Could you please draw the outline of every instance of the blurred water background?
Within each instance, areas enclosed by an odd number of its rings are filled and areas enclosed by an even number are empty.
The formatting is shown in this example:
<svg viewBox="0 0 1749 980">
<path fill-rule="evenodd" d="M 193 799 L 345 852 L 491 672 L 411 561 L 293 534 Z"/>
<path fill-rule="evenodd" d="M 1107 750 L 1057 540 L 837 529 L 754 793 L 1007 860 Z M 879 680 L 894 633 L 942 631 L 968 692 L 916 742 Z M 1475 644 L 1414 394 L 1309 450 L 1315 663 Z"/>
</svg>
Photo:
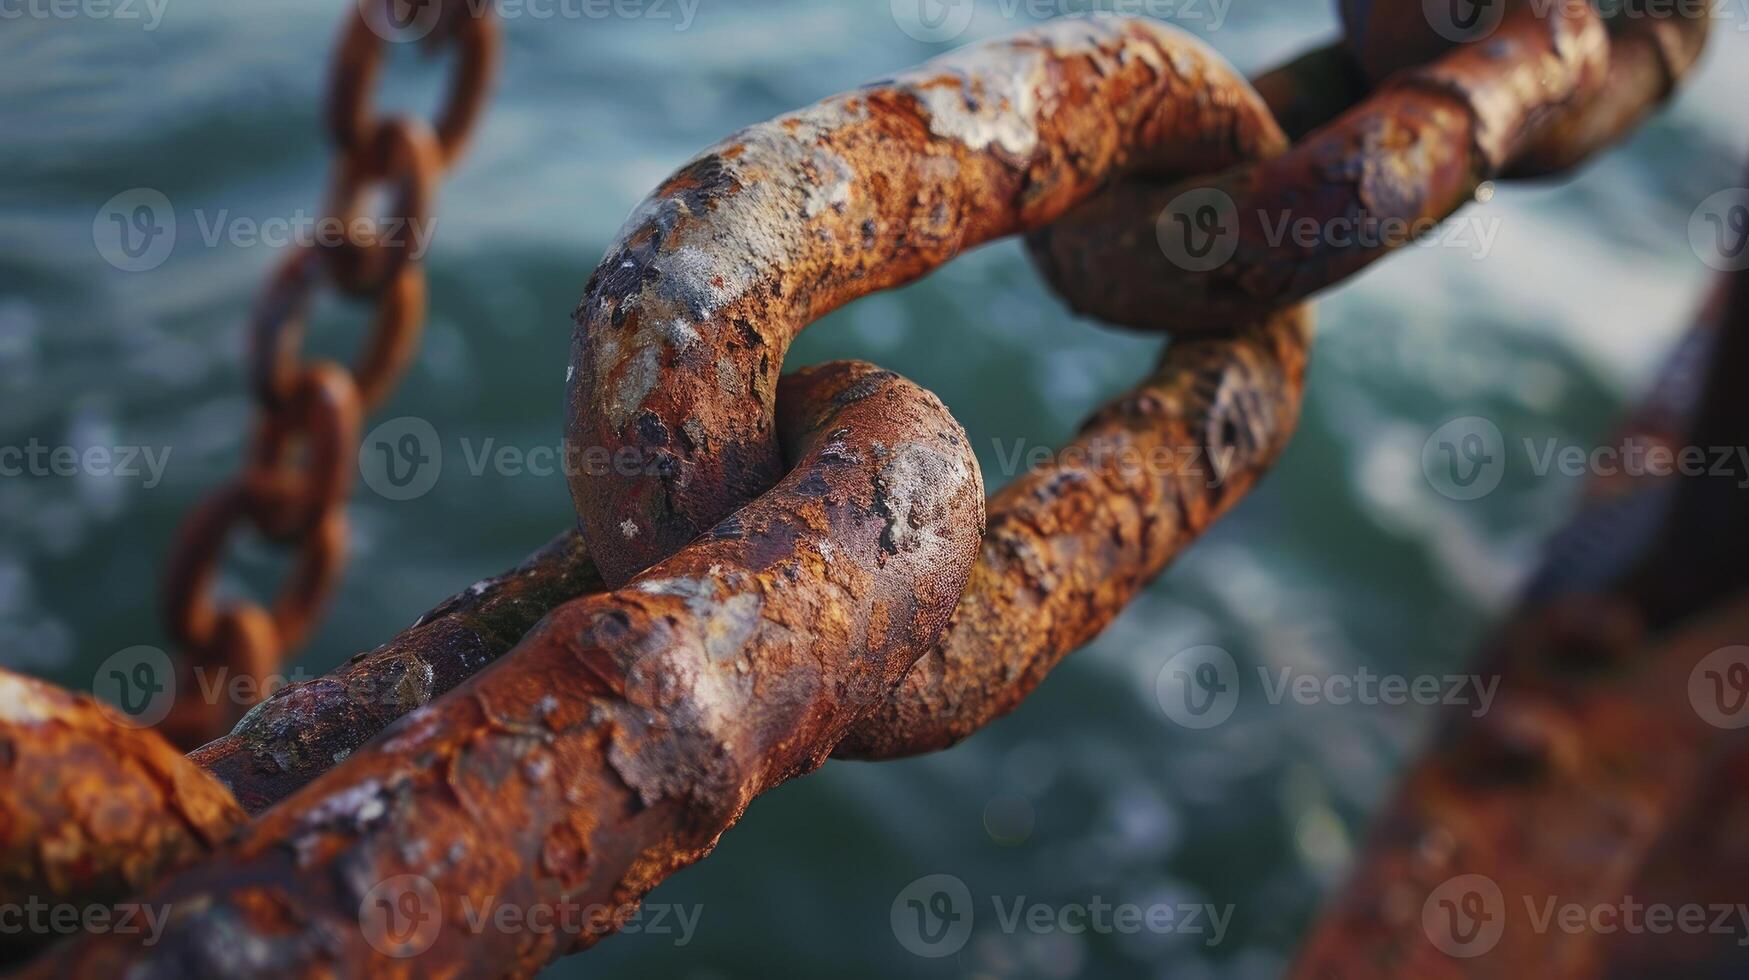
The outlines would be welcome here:
<svg viewBox="0 0 1749 980">
<path fill-rule="evenodd" d="M 1511 466 L 1499 491 L 1467 503 L 1439 496 L 1421 474 L 1422 441 L 1448 418 L 1494 418 L 1507 437 L 1595 445 L 1690 320 L 1711 274 L 1688 244 L 1689 216 L 1709 194 L 1738 184 L 1749 139 L 1749 34 L 1742 14 L 1720 25 L 1702 69 L 1675 104 L 1614 153 L 1563 186 L 1506 187 L 1466 216 L 1497 238 L 1406 251 L 1323 300 L 1303 427 L 1267 484 L 1011 717 L 952 751 L 895 765 L 837 764 L 759 800 L 711 859 L 657 889 L 651 901 L 699 908 L 693 935 L 619 935 L 547 975 L 722 977 L 833 975 L 1264 977 L 1276 974 L 1434 715 L 1419 707 L 1270 707 L 1251 695 L 1229 723 L 1205 732 L 1180 728 L 1159 708 L 1154 680 L 1173 654 L 1202 643 L 1230 650 L 1243 671 L 1293 664 L 1319 673 L 1460 671 L 1504 609 L 1542 540 L 1572 506 L 1580 481 Z M 0 478 L 0 662 L 85 690 L 103 658 L 133 644 L 165 645 L 155 604 L 162 560 L 179 516 L 236 467 L 250 408 L 240 364 L 241 319 L 278 256 L 271 247 L 207 247 L 192 215 L 264 218 L 316 213 L 330 156 L 318 109 L 343 0 L 169 0 L 153 30 L 136 20 L 13 18 L 0 28 L 0 445 L 170 446 L 162 482 L 89 476 Z M 447 463 L 432 493 L 395 503 L 358 486 L 351 509 L 353 554 L 340 592 L 300 666 L 315 673 L 392 635 L 440 598 L 513 563 L 572 519 L 563 478 L 470 473 L 461 445 L 557 446 L 570 310 L 625 214 L 677 164 L 734 129 L 920 61 L 944 48 L 900 31 L 888 1 L 703 0 L 690 16 L 507 18 L 504 74 L 471 149 L 440 193 L 425 347 L 392 400 L 372 421 L 417 414 L 440 432 Z M 993 490 L 1008 451 L 1063 442 L 1092 407 L 1134 381 L 1158 342 L 1072 321 L 1010 241 L 971 253 L 915 286 L 860 301 L 805 334 L 791 364 L 849 356 L 877 361 L 937 391 L 972 434 Z M 1024 896 L 1027 903 L 1207 902 L 1234 908 L 1226 937 L 1003 932 L 991 908 Z M 1211 4 L 1182 3 L 1180 23 L 1251 73 L 1336 36 L 1331 3 L 1238 0 L 1214 29 Z M 113 269 L 94 248 L 93 219 L 111 196 L 141 186 L 163 192 L 184 223 L 170 260 L 148 273 Z M 978 904 L 972 940 L 953 957 L 919 959 L 897 941 L 888 910 L 909 882 L 937 872 L 961 878 Z M 447 66 L 400 45 L 379 103 L 431 110 Z M 365 326 L 356 308 L 324 300 L 311 324 L 313 350 L 346 357 Z M 244 539 L 226 585 L 261 595 L 283 567 L 272 548 Z M 1031 7 L 980 1 L 963 42 L 1025 27 Z"/>
</svg>

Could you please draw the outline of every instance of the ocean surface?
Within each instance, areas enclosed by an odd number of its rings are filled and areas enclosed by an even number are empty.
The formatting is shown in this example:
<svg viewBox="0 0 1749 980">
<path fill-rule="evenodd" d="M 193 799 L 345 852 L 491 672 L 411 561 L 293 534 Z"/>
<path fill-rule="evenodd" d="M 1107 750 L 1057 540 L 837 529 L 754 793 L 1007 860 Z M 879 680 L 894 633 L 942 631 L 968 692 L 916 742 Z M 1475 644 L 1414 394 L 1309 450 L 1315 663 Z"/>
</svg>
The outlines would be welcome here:
<svg viewBox="0 0 1749 980">
<path fill-rule="evenodd" d="M 1408 249 L 1323 298 L 1302 427 L 1274 475 L 1094 643 L 1069 658 L 1018 712 L 951 751 L 894 765 L 836 764 L 758 800 L 710 858 L 657 889 L 642 928 L 549 968 L 548 976 L 735 978 L 772 976 L 1265 977 L 1277 974 L 1436 713 L 1418 704 L 1269 704 L 1258 676 L 1460 675 L 1576 498 L 1582 478 L 1537 469 L 1516 449 L 1497 489 L 1477 499 L 1452 499 L 1423 474 L 1423 445 L 1448 420 L 1478 416 L 1497 423 L 1507 446 L 1599 446 L 1691 319 L 1713 274 L 1690 245 L 1691 218 L 1707 198 L 1740 184 L 1749 148 L 1749 11 L 1736 4 L 1687 90 L 1630 141 L 1567 183 L 1500 187 L 1433 245 Z M 208 230 L 317 214 L 330 158 L 319 108 L 342 1 L 137 0 L 102 16 L 22 15 L 0 29 L 0 447 L 148 447 L 165 463 L 158 474 L 13 472 L 0 477 L 0 663 L 90 690 L 98 663 L 132 645 L 168 646 L 155 611 L 162 564 L 179 516 L 236 468 L 251 409 L 241 368 L 242 320 L 279 250 Z M 358 485 L 350 511 L 352 553 L 339 594 L 298 667 L 313 674 L 384 640 L 443 597 L 510 566 L 573 518 L 563 479 L 471 467 L 483 450 L 558 446 L 570 310 L 625 216 L 672 168 L 733 130 L 923 60 L 952 45 L 925 41 L 901 2 L 728 2 L 606 4 L 531 0 L 505 19 L 504 71 L 474 143 L 441 190 L 429 256 L 431 315 L 417 363 L 372 422 L 417 415 L 439 432 L 447 463 L 430 493 L 396 502 Z M 903 373 L 939 394 L 970 432 L 993 490 L 1015 448 L 1058 445 L 1097 404 L 1133 382 L 1160 342 L 1076 320 L 1040 283 L 1014 241 L 975 250 L 916 285 L 859 301 L 806 332 L 790 362 L 862 357 Z M 1333 5 L 1290 0 L 1154 4 L 1249 73 L 1335 37 Z M 1229 652 L 1246 682 L 1231 720 L 1202 731 L 1164 711 L 1156 682 L 1175 655 L 1208 644 Z M 165 262 L 145 272 L 116 268 L 98 246 L 106 201 L 142 187 L 172 202 L 181 230 Z M 970 896 L 969 939 L 946 956 L 917 956 L 908 900 L 928 875 L 952 875 Z M 1077 910 L 1101 905 L 1224 911 L 1223 929 L 1077 930 Z M 431 111 L 448 65 L 398 45 L 379 104 Z M 978 0 L 959 42 L 1012 32 L 1071 4 Z M 365 325 L 358 309 L 324 298 L 311 318 L 311 350 L 347 358 Z M 276 550 L 243 537 L 226 569 L 226 588 L 261 596 L 284 568 Z M 1045 907 L 1042 929 L 1007 914 Z"/>
</svg>

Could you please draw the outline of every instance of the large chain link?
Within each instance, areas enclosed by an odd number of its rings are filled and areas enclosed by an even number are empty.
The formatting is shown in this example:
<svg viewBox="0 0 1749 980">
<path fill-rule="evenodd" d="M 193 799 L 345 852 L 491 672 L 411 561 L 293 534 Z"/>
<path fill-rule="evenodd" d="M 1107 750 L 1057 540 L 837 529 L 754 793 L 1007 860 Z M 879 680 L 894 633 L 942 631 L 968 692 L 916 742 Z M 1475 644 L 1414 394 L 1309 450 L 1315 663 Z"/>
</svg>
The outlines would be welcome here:
<svg viewBox="0 0 1749 980">
<path fill-rule="evenodd" d="M 241 473 L 197 506 L 181 529 L 169 559 L 164 603 L 167 632 L 185 650 L 184 674 L 203 668 L 254 679 L 254 690 L 308 637 L 343 568 L 346 548 L 345 512 L 363 415 L 385 401 L 417 347 L 425 313 L 426 279 L 418 247 L 430 225 L 437 182 L 463 151 L 480 113 L 497 61 L 499 39 L 490 4 L 446 3 L 426 40 L 428 48 L 455 46 L 460 59 L 436 127 L 414 117 L 375 115 L 371 98 L 391 36 L 382 17 L 397 0 L 361 0 L 348 19 L 329 76 L 327 123 L 338 153 L 321 226 L 343 229 L 338 241 L 298 244 L 286 254 L 260 295 L 247 325 L 247 371 L 258 414 Z M 293 569 L 271 606 L 214 596 L 219 566 L 232 532 L 246 523 L 273 542 L 296 546 Z M 302 357 L 304 322 L 312 297 L 324 282 L 374 308 L 374 320 L 351 367 Z M 167 735 L 186 747 L 226 732 L 245 706 L 206 698 L 184 677 L 176 707 L 162 725 Z M 366 205 L 378 189 L 391 189 L 389 211 L 372 219 Z"/>
</svg>

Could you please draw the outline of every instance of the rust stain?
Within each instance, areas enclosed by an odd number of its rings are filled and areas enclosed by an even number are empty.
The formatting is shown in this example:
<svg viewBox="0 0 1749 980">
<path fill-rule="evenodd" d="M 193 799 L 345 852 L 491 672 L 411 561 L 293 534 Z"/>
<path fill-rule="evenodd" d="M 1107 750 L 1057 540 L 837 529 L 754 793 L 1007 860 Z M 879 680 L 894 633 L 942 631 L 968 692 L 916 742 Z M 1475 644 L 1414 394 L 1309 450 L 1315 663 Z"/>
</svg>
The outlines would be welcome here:
<svg viewBox="0 0 1749 980">
<path fill-rule="evenodd" d="M 44 682 L 0 670 L 0 904 L 23 908 L 29 903 L 65 904 L 83 909 L 122 902 L 163 874 L 208 856 L 247 817 L 223 786 L 178 753 L 157 733 L 123 724 L 120 713 L 106 709 L 89 696 L 75 695 Z M 58 937 L 27 930 L 0 934 L 0 964 L 23 957 Z"/>
<path fill-rule="evenodd" d="M 1197 174 L 1281 151 L 1286 141 L 1255 94 L 1214 52 L 1184 34 L 1140 19 L 1069 19 L 1008 39 L 957 51 L 919 68 L 737 133 L 680 170 L 639 208 L 591 280 L 577 313 L 566 420 L 569 441 L 656 464 L 652 469 L 572 475 L 571 487 L 585 537 L 606 581 L 614 586 L 698 536 L 777 480 L 781 466 L 773 419 L 774 382 L 792 337 L 813 319 L 863 294 L 911 281 L 978 243 L 1045 225 L 1119 174 Z M 709 432 L 709 449 L 653 439 L 639 420 L 648 415 L 669 432 Z"/>
</svg>

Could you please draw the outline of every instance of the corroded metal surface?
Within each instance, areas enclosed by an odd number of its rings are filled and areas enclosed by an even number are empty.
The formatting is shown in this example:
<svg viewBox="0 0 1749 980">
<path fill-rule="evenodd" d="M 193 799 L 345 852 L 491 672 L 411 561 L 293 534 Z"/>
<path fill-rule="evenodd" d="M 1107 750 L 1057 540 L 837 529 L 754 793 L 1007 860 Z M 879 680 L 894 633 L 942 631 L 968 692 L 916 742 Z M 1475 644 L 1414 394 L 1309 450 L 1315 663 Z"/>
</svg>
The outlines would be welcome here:
<svg viewBox="0 0 1749 980">
<path fill-rule="evenodd" d="M 1708 718 L 1706 658 L 1722 648 L 1749 643 L 1749 596 L 1742 595 L 1741 555 L 1749 535 L 1729 514 L 1740 509 L 1741 490 L 1722 493 L 1719 479 L 1670 477 L 1594 480 L 1578 516 L 1551 541 L 1518 615 L 1478 673 L 1500 677 L 1500 695 L 1491 715 L 1452 718 L 1434 750 L 1412 767 L 1364 852 L 1353 879 L 1332 902 L 1302 951 L 1297 977 L 1477 976 L 1524 975 L 1575 977 L 1650 975 L 1736 975 L 1744 962 L 1741 948 L 1723 950 L 1717 935 L 1618 935 L 1592 928 L 1536 928 L 1549 902 L 1588 909 L 1741 901 L 1741 890 L 1727 873 L 1698 873 L 1694 858 L 1741 854 L 1728 840 L 1743 794 L 1718 788 L 1719 779 L 1741 772 L 1747 734 L 1722 713 Z M 1734 274 L 1669 360 L 1650 394 L 1630 415 L 1617 437 L 1674 446 L 1742 443 L 1745 418 L 1738 375 L 1749 356 L 1749 272 Z M 1698 560 L 1713 551 L 1732 559 L 1709 567 Z"/>
<path fill-rule="evenodd" d="M 1120 173 L 1186 175 L 1279 153 L 1286 141 L 1251 88 L 1204 45 L 1174 30 L 1136 19 L 1068 19 L 1013 38 L 951 53 L 912 71 L 745 130 L 688 163 L 640 206 L 593 276 L 577 313 L 567 405 L 568 451 L 611 458 L 615 465 L 575 468 L 570 483 L 585 538 L 611 586 L 688 542 L 775 481 L 781 466 L 772 424 L 774 383 L 792 337 L 810 321 L 857 296 L 913 280 L 973 245 L 1046 224 Z"/>
<path fill-rule="evenodd" d="M 1749 542 L 1749 508 L 1744 507 L 1743 475 L 1732 466 L 1731 471 L 1683 480 L 1671 496 L 1669 518 L 1660 526 L 1655 547 L 1634 574 L 1629 587 L 1655 623 L 1671 621 L 1698 611 L 1732 590 L 1749 585 L 1749 568 L 1742 559 Z M 1743 371 L 1749 364 L 1749 272 L 1749 268 L 1729 275 L 1716 302 L 1720 325 L 1685 445 L 1707 452 L 1749 444 L 1744 430 L 1749 421 L 1749 391 L 1742 382 Z"/>
<path fill-rule="evenodd" d="M 1361 868 L 1316 926 L 1291 975 L 1356 980 L 1373 977 L 1593 977 L 1603 972 L 1606 936 L 1589 927 L 1574 930 L 1537 923 L 1550 905 L 1621 909 L 1647 854 L 1704 785 L 1708 755 L 1743 737 L 1705 721 L 1690 702 L 1690 679 L 1701 660 L 1717 649 L 1749 641 L 1749 596 L 1739 596 L 1723 609 L 1670 635 L 1646 638 L 1606 607 L 1552 609 L 1526 618 L 1479 673 L 1502 678 L 1495 707 L 1480 718 L 1455 718 L 1434 748 L 1414 767 L 1370 839 Z"/>
<path fill-rule="evenodd" d="M 1557 114 L 1543 127 L 1542 135 L 1509 166 L 1507 177 L 1531 177 L 1563 173 L 1590 159 L 1628 135 L 1671 96 L 1701 56 L 1711 27 L 1710 4 L 1664 4 L 1662 13 L 1653 15 L 1620 13 L 1610 20 L 1610 65 L 1604 84 L 1589 98 Z M 1647 4 L 1659 4 L 1662 0 L 1643 0 Z"/>
<path fill-rule="evenodd" d="M 1675 3 L 1668 0 L 1620 0 L 1604 5 L 1610 38 L 1609 70 L 1605 81 L 1592 95 L 1564 106 L 1543 127 L 1539 138 L 1521 152 L 1508 170 L 1510 176 L 1533 176 L 1565 172 L 1625 136 L 1670 95 L 1698 60 L 1711 26 L 1712 2 Z M 1542 5 L 1534 0 L 1509 0 L 1471 4 L 1470 17 L 1457 2 L 1450 6 L 1450 20 L 1436 31 L 1432 16 L 1443 9 L 1412 2 L 1375 2 L 1371 0 L 1345 0 L 1340 4 L 1347 48 L 1363 71 L 1377 80 L 1436 58 L 1452 48 L 1457 38 L 1475 34 L 1484 44 L 1492 38 L 1492 27 L 1507 9 L 1536 11 Z M 1474 26 L 1462 30 L 1460 22 L 1467 20 Z"/>
<path fill-rule="evenodd" d="M 1165 565 L 1246 494 L 1284 449 L 1297 421 L 1312 323 L 1309 308 L 1295 308 L 1227 338 L 1194 338 L 1172 344 L 1151 378 L 1101 411 L 1046 464 L 1013 481 L 991 499 L 981 557 L 948 631 L 879 710 L 858 726 L 835 753 L 850 758 L 887 758 L 937 750 L 957 742 L 1018 705 L 1062 657 L 1094 638 Z"/>
<path fill-rule="evenodd" d="M 208 855 L 246 816 L 222 785 L 179 754 L 156 733 L 124 724 L 120 713 L 46 683 L 0 670 L 0 904 L 22 911 L 38 903 L 104 907 L 125 899 L 166 872 Z M 0 965 L 56 937 L 52 933 L 0 931 Z"/>
<path fill-rule="evenodd" d="M 1252 84 L 1288 137 L 1296 142 L 1358 103 L 1371 89 L 1371 83 L 1344 44 L 1336 43 L 1309 52 L 1252 79 Z"/>
<path fill-rule="evenodd" d="M 1525 10 L 1514 13 L 1488 43 L 1460 48 L 1432 64 L 1395 76 L 1368 99 L 1280 156 L 1211 178 L 1174 184 L 1126 180 L 1028 238 L 1041 273 L 1076 311 L 1124 326 L 1192 333 L 1255 318 L 1344 280 L 1390 252 L 1408 245 L 1472 199 L 1479 184 L 1499 173 L 1540 134 L 1540 127 L 1557 109 L 1589 98 L 1604 81 L 1609 46 L 1602 22 L 1584 0 L 1560 0 L 1547 20 Z"/>
<path fill-rule="evenodd" d="M 1646 907 L 1704 908 L 1706 929 L 1693 929 L 1694 915 L 1687 929 L 1623 930 L 1600 938 L 1600 976 L 1623 980 L 1676 975 L 1691 980 L 1729 980 L 1743 976 L 1749 961 L 1744 932 L 1749 926 L 1738 911 L 1744 900 L 1744 882 L 1749 879 L 1749 841 L 1740 830 L 1749 822 L 1749 750 L 1736 739 L 1721 758 L 1711 759 L 1696 791 L 1684 800 L 1682 816 L 1666 827 L 1626 891 Z M 1731 910 L 1723 928 L 1709 928 L 1719 923 L 1721 909 Z"/>
<path fill-rule="evenodd" d="M 578 533 L 566 531 L 504 575 L 478 582 L 423 615 L 415 624 L 378 648 L 358 655 L 322 677 L 285 686 L 249 712 L 232 732 L 190 754 L 190 758 L 217 776 L 249 812 L 256 813 L 281 800 L 337 764 L 395 720 L 441 696 L 512 648 L 544 615 L 566 601 L 603 589 Z"/>
<path fill-rule="evenodd" d="M 177 904 L 160 944 L 145 949 L 119 936 L 90 936 L 33 964 L 26 976 L 106 975 L 130 968 L 142 976 L 327 975 L 527 975 L 559 953 L 594 942 L 601 932 L 542 934 L 465 928 L 466 908 L 603 905 L 627 910 L 663 877 L 703 856 L 757 794 L 821 764 L 855 719 L 876 705 L 938 636 L 966 583 L 984 526 L 982 480 L 965 435 L 938 400 L 893 374 L 840 361 L 786 377 L 781 386 L 793 470 L 772 490 L 621 590 L 569 602 L 545 618 L 515 650 L 447 696 L 401 720 L 326 776 L 262 816 L 214 860 L 171 878 L 148 899 Z M 424 878 L 436 931 L 424 952 L 398 961 L 376 953 L 367 919 L 372 889 L 403 874 Z"/>
</svg>

